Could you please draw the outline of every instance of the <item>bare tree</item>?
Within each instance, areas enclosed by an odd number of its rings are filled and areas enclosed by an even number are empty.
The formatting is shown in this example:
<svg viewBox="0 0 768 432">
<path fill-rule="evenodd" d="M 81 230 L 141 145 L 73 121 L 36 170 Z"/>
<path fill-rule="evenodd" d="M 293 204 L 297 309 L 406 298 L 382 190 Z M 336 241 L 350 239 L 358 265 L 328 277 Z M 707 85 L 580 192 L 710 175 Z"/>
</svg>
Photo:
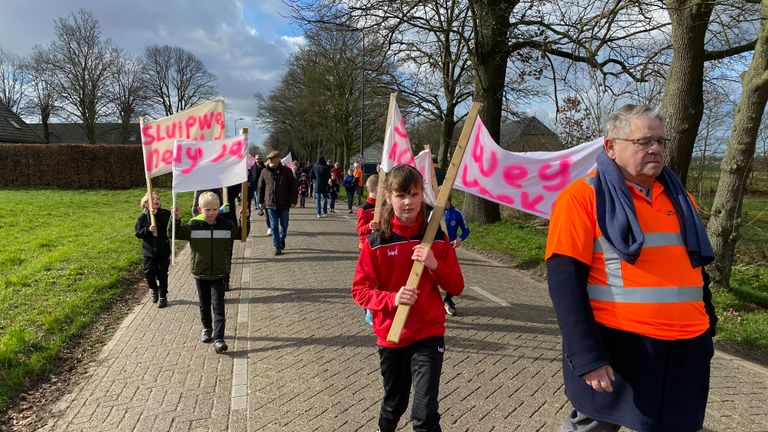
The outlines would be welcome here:
<svg viewBox="0 0 768 432">
<path fill-rule="evenodd" d="M 202 61 L 192 53 L 178 46 L 162 45 L 152 45 L 145 49 L 144 56 L 146 79 L 146 85 L 152 102 L 165 116 L 169 115 L 210 99 L 216 96 L 216 77 L 208 71 Z"/>
<path fill-rule="evenodd" d="M 113 63 L 117 53 L 110 39 L 103 39 L 99 23 L 91 11 L 81 9 L 67 18 L 60 18 L 54 21 L 56 39 L 51 44 L 50 49 L 44 52 L 46 67 L 58 71 L 55 75 L 56 90 L 64 102 L 63 109 L 72 117 L 80 121 L 89 143 L 94 143 L 96 139 L 95 125 L 107 112 L 110 101 L 109 87 L 114 71 Z"/>
<path fill-rule="evenodd" d="M 26 70 L 30 77 L 30 89 L 31 95 L 28 99 L 26 112 L 30 115 L 34 114 L 39 115 L 43 130 L 43 138 L 48 142 L 50 138 L 49 127 L 49 121 L 61 108 L 61 98 L 59 94 L 56 90 L 56 70 L 52 68 L 49 58 L 50 56 L 46 49 L 38 45 L 34 47 L 32 54 L 26 63 Z"/>
<path fill-rule="evenodd" d="M 732 267 L 735 257 L 735 250 L 743 223 L 741 217 L 743 199 L 747 189 L 747 181 L 751 171 L 756 147 L 756 141 L 768 98 L 768 81 L 765 77 L 768 73 L 768 0 L 762 0 L 760 12 L 760 28 L 751 63 L 747 71 L 742 74 L 742 90 L 731 130 L 729 142 L 722 160 L 720 177 L 707 230 L 716 253 L 715 261 L 710 268 L 714 285 L 728 288 Z"/>
<path fill-rule="evenodd" d="M 133 58 L 124 53 L 120 53 L 116 58 L 115 64 L 116 68 L 114 78 L 112 82 L 113 104 L 120 122 L 120 142 L 125 143 L 129 141 L 131 130 L 131 124 L 137 117 L 146 113 L 148 108 L 148 93 L 145 85 L 143 63 L 140 59 Z"/>
<path fill-rule="evenodd" d="M 4 103 L 14 112 L 22 116 L 26 113 L 23 112 L 26 92 L 29 77 L 25 70 L 22 58 L 10 52 L 4 50 L 0 47 L 0 100 Z"/>
</svg>

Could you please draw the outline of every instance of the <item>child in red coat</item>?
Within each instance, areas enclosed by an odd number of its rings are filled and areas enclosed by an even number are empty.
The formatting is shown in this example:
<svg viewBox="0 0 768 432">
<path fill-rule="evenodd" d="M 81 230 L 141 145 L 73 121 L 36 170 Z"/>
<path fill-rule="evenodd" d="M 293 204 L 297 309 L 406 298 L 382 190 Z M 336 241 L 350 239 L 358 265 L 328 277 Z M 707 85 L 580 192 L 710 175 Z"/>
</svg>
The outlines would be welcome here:
<svg viewBox="0 0 768 432">
<path fill-rule="evenodd" d="M 415 389 L 412 410 L 413 430 L 440 431 L 438 407 L 439 384 L 444 351 L 445 316 L 442 298 L 438 286 L 446 287 L 452 295 L 460 295 L 464 287 L 464 281 L 455 251 L 443 232 L 439 230 L 431 247 L 423 246 L 421 242 L 427 223 L 426 209 L 423 200 L 423 185 L 421 176 L 415 168 L 399 164 L 387 175 L 385 191 L 386 205 L 382 213 L 381 226 L 366 239 L 361 250 L 352 284 L 352 295 L 357 304 L 372 311 L 374 332 L 377 336 L 384 393 L 378 423 L 381 432 L 393 432 L 407 407 L 411 386 Z M 411 310 L 398 344 L 390 343 L 386 338 L 400 304 L 411 305 Z M 409 288 L 406 284 L 414 260 L 423 261 L 425 268 L 417 287 Z"/>
</svg>

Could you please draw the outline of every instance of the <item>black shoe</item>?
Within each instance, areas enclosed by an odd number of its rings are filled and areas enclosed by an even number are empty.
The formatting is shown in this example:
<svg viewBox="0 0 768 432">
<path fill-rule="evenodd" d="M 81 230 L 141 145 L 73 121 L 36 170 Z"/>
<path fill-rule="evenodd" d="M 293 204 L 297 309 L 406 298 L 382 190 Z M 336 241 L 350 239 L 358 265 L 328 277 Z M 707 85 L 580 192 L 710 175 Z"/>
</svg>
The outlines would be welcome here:
<svg viewBox="0 0 768 432">
<path fill-rule="evenodd" d="M 154 304 L 158 302 L 158 292 L 157 290 L 153 290 L 151 294 L 152 298 L 152 303 Z"/>
<path fill-rule="evenodd" d="M 277 256 L 282 255 L 282 250 L 279 248 L 275 248 L 275 252 L 274 255 Z"/>
<path fill-rule="evenodd" d="M 264 211 L 260 209 L 257 213 L 259 217 L 260 216 L 264 216 L 265 212 Z"/>
<path fill-rule="evenodd" d="M 281 249 L 285 249 L 286 246 L 285 239 L 282 239 L 281 242 Z"/>
<path fill-rule="evenodd" d="M 207 328 L 203 328 L 201 332 L 201 341 L 204 343 L 211 343 L 213 339 L 212 338 L 212 329 Z"/>
<path fill-rule="evenodd" d="M 220 354 L 225 352 L 228 350 L 228 346 L 224 340 L 222 339 L 217 339 L 213 344 L 214 349 L 217 354 Z"/>
<path fill-rule="evenodd" d="M 351 209 L 347 212 L 350 214 L 354 213 L 353 212 L 353 210 Z"/>
<path fill-rule="evenodd" d="M 444 301 L 444 305 L 446 313 L 451 316 L 456 315 L 456 307 L 452 299 L 445 299 Z"/>
<path fill-rule="evenodd" d="M 158 303 L 158 308 L 165 308 L 167 305 L 167 299 L 164 297 L 160 297 Z"/>
</svg>

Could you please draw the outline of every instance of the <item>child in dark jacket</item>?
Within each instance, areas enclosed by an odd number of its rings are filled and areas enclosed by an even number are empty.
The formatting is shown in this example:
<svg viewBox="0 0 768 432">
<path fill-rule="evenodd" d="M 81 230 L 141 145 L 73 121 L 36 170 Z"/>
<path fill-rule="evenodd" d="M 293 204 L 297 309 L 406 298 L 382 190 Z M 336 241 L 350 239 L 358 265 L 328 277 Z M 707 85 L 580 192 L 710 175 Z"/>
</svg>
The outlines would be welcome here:
<svg viewBox="0 0 768 432">
<path fill-rule="evenodd" d="M 427 222 L 426 211 L 423 201 L 423 187 L 421 175 L 414 167 L 399 164 L 387 175 L 385 192 L 387 203 L 383 211 L 380 228 L 367 238 L 360 253 L 352 285 L 352 295 L 357 304 L 373 311 L 373 325 L 377 340 L 384 391 L 378 422 L 380 432 L 395 432 L 400 418 L 407 408 L 411 385 L 413 386 L 414 400 L 411 411 L 414 430 L 440 431 L 438 407 L 439 386 L 444 350 L 445 315 L 438 285 L 446 288 L 456 296 L 463 291 L 464 281 L 454 249 L 440 229 L 430 247 L 421 244 Z M 386 339 L 399 305 L 410 305 L 411 310 L 398 343 L 390 343 Z M 422 261 L 425 268 L 417 287 L 406 287 L 413 261 Z"/>
<path fill-rule="evenodd" d="M 456 208 L 452 206 L 452 195 L 449 194 L 448 199 L 447 206 L 444 213 L 444 219 L 447 230 L 447 234 L 450 242 L 455 249 L 459 247 L 462 243 L 470 234 L 470 230 L 466 223 L 465 218 L 462 212 Z M 447 291 L 444 300 L 444 306 L 447 314 L 452 315 L 456 315 L 456 306 L 453 300 L 453 295 Z"/>
<path fill-rule="evenodd" d="M 297 183 L 298 185 L 299 204 L 301 208 L 305 208 L 306 199 L 308 195 L 309 191 L 309 181 L 308 177 L 306 173 L 301 173 L 300 177 Z"/>
<path fill-rule="evenodd" d="M 176 228 L 176 238 L 189 241 L 191 252 L 191 268 L 197 287 L 202 326 L 201 338 L 203 343 L 213 342 L 215 353 L 227 352 L 228 347 L 224 339 L 225 325 L 224 291 L 226 278 L 230 275 L 231 265 L 232 242 L 241 236 L 240 226 L 233 223 L 219 214 L 220 201 L 217 195 L 212 192 L 204 192 L 199 197 L 199 215 L 195 217 L 187 224 L 180 224 L 180 212 L 178 208 L 173 209 Z M 213 308 L 213 317 L 210 315 Z"/>
<path fill-rule="evenodd" d="M 353 174 L 353 170 L 350 168 L 347 173 L 342 182 L 342 186 L 344 187 L 347 197 L 348 211 L 349 215 L 353 213 L 353 202 L 355 190 L 355 183 L 356 179 Z"/>
<path fill-rule="evenodd" d="M 135 237 L 142 239 L 143 271 L 152 295 L 152 302 L 157 304 L 159 308 L 167 307 L 168 278 L 171 250 L 170 240 L 167 234 L 167 229 L 170 218 L 170 210 L 162 209 L 159 195 L 153 192 L 151 198 L 152 212 L 155 216 L 155 225 L 152 225 L 149 211 L 150 195 L 146 193 L 140 203 L 142 211 L 137 220 L 135 227 Z"/>
<path fill-rule="evenodd" d="M 330 201 L 329 205 L 331 213 L 335 213 L 335 203 L 338 198 L 340 190 L 340 184 L 335 172 L 331 172 L 331 175 L 329 181 L 329 193 Z"/>
</svg>

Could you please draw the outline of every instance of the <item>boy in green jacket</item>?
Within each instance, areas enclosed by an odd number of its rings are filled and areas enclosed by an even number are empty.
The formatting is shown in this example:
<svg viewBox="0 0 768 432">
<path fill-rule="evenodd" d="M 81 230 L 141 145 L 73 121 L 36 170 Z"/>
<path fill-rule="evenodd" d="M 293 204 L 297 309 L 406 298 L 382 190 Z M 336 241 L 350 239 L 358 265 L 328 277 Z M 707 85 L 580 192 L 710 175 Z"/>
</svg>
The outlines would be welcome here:
<svg viewBox="0 0 768 432">
<path fill-rule="evenodd" d="M 241 230 L 239 226 L 219 215 L 219 198 L 213 192 L 206 192 L 200 195 L 198 202 L 199 215 L 193 218 L 188 225 L 180 223 L 180 209 L 174 208 L 174 222 L 176 226 L 176 239 L 189 240 L 191 252 L 191 269 L 197 285 L 201 321 L 203 326 L 201 337 L 203 344 L 212 342 L 216 353 L 226 352 L 228 347 L 224 339 L 225 323 L 225 314 L 224 299 L 225 281 L 230 273 L 231 253 L 233 240 L 241 237 Z"/>
</svg>

